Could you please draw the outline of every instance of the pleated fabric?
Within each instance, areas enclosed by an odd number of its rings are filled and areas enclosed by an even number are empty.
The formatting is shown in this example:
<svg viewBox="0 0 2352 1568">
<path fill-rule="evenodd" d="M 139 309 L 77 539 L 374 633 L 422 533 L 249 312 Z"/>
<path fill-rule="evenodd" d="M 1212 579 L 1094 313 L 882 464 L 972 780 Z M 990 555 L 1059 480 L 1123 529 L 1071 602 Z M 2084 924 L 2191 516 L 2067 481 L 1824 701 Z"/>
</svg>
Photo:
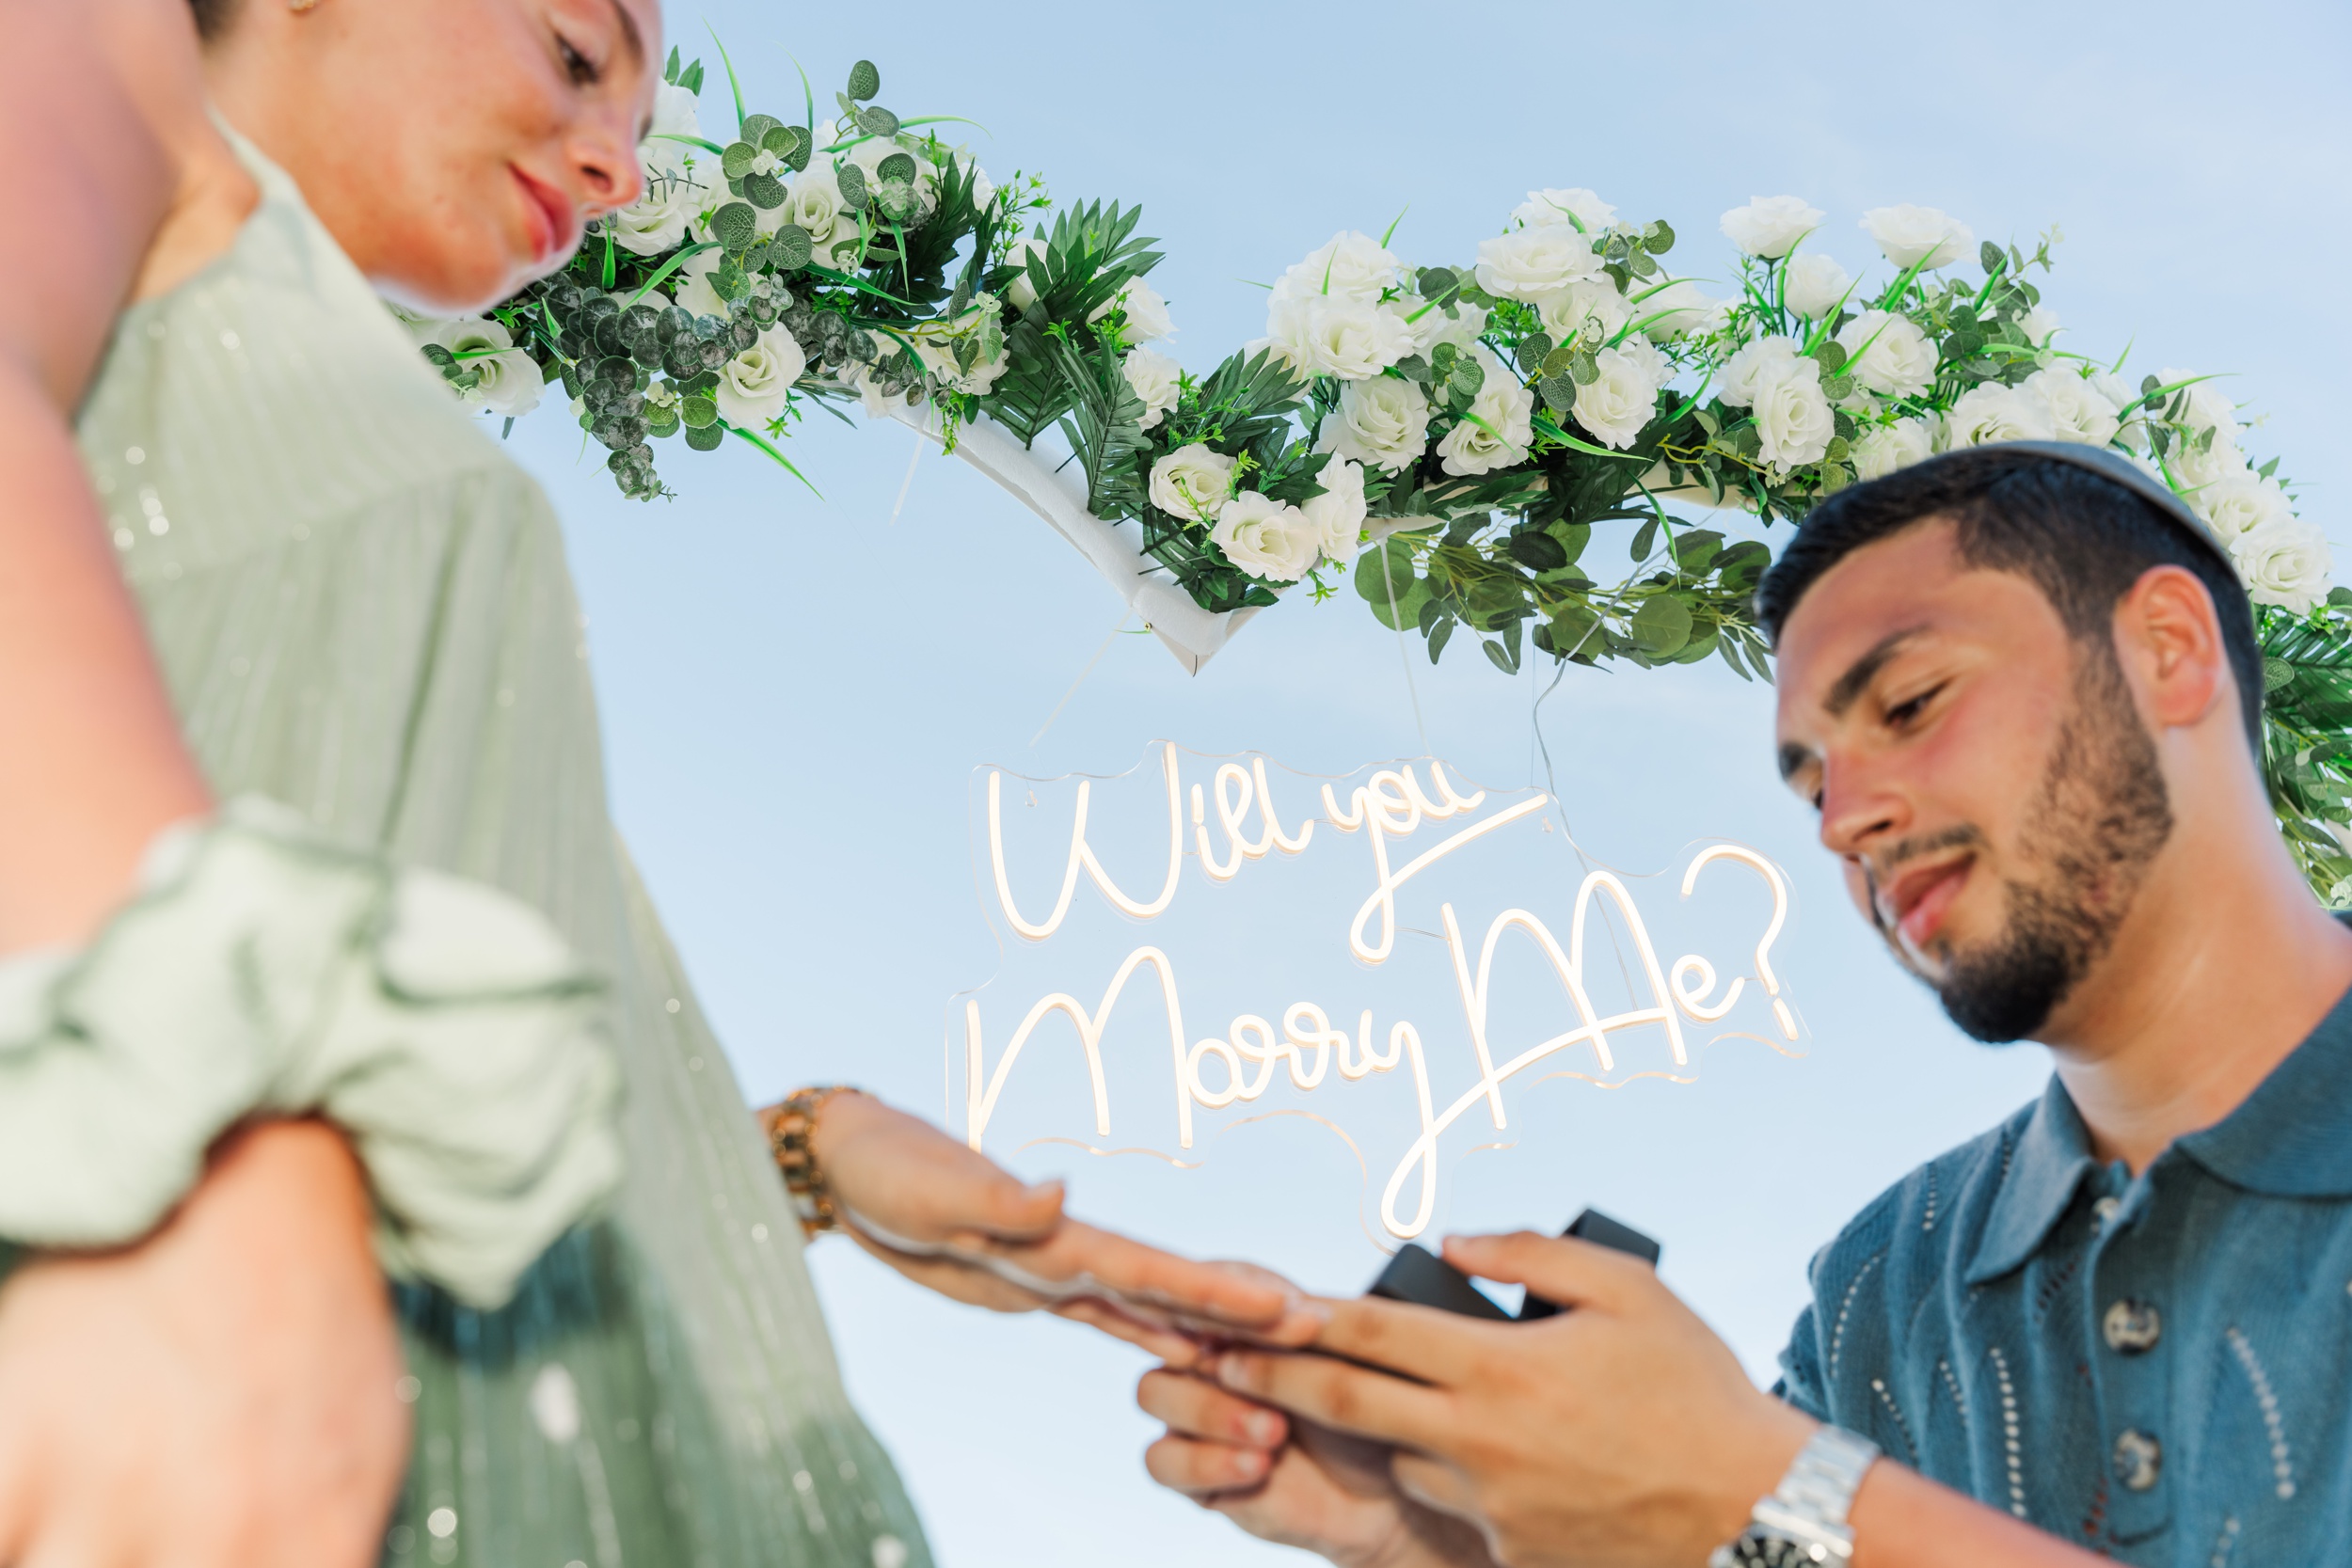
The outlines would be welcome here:
<svg viewBox="0 0 2352 1568">
<path fill-rule="evenodd" d="M 803 1259 L 798 1227 L 739 1088 L 610 820 L 585 638 L 556 522 L 543 494 L 458 407 L 282 174 L 244 149 L 266 197 L 231 250 L 184 287 L 127 311 L 78 423 L 82 449 L 189 737 L 220 796 L 254 792 L 294 806 L 339 843 L 493 883 L 541 910 L 609 983 L 623 1078 L 626 1178 L 607 1214 L 568 1233 L 532 1270 L 510 1307 L 485 1313 L 421 1286 L 399 1291 L 417 1417 L 416 1454 L 383 1560 L 504 1568 L 926 1568 L 930 1553 L 891 1463 L 848 1403 Z"/>
</svg>

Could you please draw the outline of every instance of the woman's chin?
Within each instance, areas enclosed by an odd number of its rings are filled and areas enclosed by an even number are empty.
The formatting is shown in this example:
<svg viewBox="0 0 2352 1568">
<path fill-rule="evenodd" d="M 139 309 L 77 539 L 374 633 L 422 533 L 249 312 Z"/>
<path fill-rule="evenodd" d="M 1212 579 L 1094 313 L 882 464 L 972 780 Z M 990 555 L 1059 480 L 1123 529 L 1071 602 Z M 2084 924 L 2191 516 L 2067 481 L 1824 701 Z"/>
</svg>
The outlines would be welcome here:
<svg viewBox="0 0 2352 1568">
<path fill-rule="evenodd" d="M 474 251 L 463 256 L 413 257 L 378 271 L 371 279 L 380 293 L 404 308 L 430 316 L 446 317 L 479 313 L 505 299 L 532 279 L 560 266 L 560 261 L 542 266 L 506 257 L 503 265 L 484 265 L 485 251 Z"/>
</svg>

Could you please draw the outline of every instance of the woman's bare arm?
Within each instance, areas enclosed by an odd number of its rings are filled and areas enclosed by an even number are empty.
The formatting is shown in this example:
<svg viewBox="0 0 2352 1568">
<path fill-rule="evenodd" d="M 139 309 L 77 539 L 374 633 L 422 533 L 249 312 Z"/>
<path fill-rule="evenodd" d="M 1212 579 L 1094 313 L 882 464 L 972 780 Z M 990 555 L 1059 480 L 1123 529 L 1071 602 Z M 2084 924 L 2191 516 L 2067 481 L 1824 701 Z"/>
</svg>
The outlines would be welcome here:
<svg viewBox="0 0 2352 1568">
<path fill-rule="evenodd" d="M 0 472 L 10 477 L 0 509 L 0 953 L 84 936 L 127 890 L 142 848 L 165 824 L 207 810 L 209 794 L 184 746 L 133 604 L 120 578 L 69 426 L 118 314 L 131 296 L 172 287 L 225 246 L 252 203 L 252 192 L 205 116 L 193 25 L 181 0 L 0 0 L 0 30 L 12 43 L 0 64 L 0 144 L 37 150 L 16 168 L 19 206 L 43 215 L 40 240 L 0 252 Z"/>
</svg>

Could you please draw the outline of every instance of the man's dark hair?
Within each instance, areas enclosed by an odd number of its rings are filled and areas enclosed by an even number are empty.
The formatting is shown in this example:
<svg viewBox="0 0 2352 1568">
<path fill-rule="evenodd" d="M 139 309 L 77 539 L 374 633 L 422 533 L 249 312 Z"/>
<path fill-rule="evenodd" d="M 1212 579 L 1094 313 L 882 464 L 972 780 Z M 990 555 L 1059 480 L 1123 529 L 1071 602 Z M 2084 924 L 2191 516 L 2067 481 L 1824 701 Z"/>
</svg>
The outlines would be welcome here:
<svg viewBox="0 0 2352 1568">
<path fill-rule="evenodd" d="M 2258 758 L 2262 752 L 2263 660 L 2245 589 L 2218 552 L 2183 531 L 2194 524 L 2167 515 L 2156 503 L 2087 467 L 2028 451 L 1994 446 L 1950 453 L 1837 493 L 1814 510 L 1761 580 L 1755 598 L 1757 622 L 1774 641 L 1798 603 L 1824 573 L 1852 551 L 1932 518 L 1953 520 L 1960 558 L 1971 567 L 2012 572 L 2029 578 L 2042 590 L 2074 638 L 2112 657 L 2112 612 L 2117 602 L 2153 566 L 2174 564 L 2194 573 L 2213 597 L 2249 739 Z"/>
</svg>

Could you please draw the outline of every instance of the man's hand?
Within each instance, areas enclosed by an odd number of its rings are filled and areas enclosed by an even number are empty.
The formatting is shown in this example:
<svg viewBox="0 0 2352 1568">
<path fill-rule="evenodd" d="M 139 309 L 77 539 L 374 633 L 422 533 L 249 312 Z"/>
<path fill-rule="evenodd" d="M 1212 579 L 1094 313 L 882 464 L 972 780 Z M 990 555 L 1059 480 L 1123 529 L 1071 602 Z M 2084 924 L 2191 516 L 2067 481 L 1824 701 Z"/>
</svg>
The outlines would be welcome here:
<svg viewBox="0 0 2352 1568">
<path fill-rule="evenodd" d="M 857 1243 L 908 1277 L 954 1299 L 1001 1311 L 1050 1308 L 1141 1346 L 1166 1360 L 1187 1365 L 1198 1354 L 1195 1333 L 1248 1333 L 1282 1343 L 1303 1342 L 1313 1324 L 1286 1319 L 1298 1295 L 1277 1276 L 1241 1267 L 1188 1260 L 1065 1216 L 1059 1181 L 1026 1185 L 939 1129 L 861 1093 L 839 1093 L 825 1101 L 811 1134 L 813 1150 Z"/>
<path fill-rule="evenodd" d="M 0 1562 L 33 1568 L 362 1568 L 375 1562 L 407 1456 L 407 1413 L 394 1390 L 403 1369 L 387 1291 L 369 1246 L 369 1204 L 357 1164 L 339 1134 L 318 1123 L 273 1123 L 235 1136 L 172 1220 L 140 1244 L 111 1254 L 36 1259 L 0 1287 Z"/>
<path fill-rule="evenodd" d="M 1576 1310 L 1535 1324 L 1494 1323 L 1375 1299 L 1333 1302 L 1313 1347 L 1332 1355 L 1230 1351 L 1216 1365 L 1225 1387 L 1319 1423 L 1399 1447 L 1391 1472 L 1405 1495 L 1479 1525 L 1495 1561 L 1519 1568 L 1556 1564 L 1691 1565 L 1741 1531 L 1755 1499 L 1775 1486 L 1814 1423 L 1755 1387 L 1726 1346 L 1637 1259 L 1581 1242 L 1522 1234 L 1448 1242 L 1446 1259 L 1468 1274 L 1519 1284 Z M 1397 1377 L 1331 1358 L 1336 1355 L 1396 1370 Z"/>
<path fill-rule="evenodd" d="M 1402 1496 L 1391 1480 L 1388 1447 L 1303 1422 L 1287 1421 L 1278 1411 L 1235 1397 L 1200 1377 L 1165 1368 L 1145 1374 L 1136 1393 L 1142 1410 L 1167 1423 L 1168 1433 L 1146 1449 L 1145 1465 L 1155 1481 L 1233 1520 L 1242 1528 L 1262 1539 L 1315 1552 L 1342 1568 L 1491 1568 L 1484 1542 L 1474 1526 L 1425 1508 Z"/>
</svg>

